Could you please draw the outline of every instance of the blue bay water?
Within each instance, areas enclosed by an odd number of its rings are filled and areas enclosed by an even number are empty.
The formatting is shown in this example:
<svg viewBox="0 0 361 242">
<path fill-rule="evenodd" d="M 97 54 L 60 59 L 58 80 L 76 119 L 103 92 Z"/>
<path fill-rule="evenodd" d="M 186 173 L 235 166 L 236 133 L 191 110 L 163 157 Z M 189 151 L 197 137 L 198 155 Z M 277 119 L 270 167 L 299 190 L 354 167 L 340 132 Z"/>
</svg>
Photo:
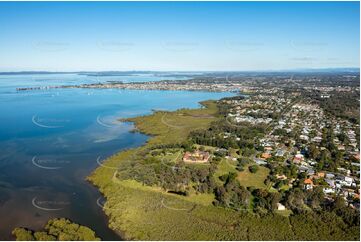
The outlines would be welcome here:
<svg viewBox="0 0 361 242">
<path fill-rule="evenodd" d="M 101 194 L 90 184 L 85 179 L 101 162 L 105 158 L 123 149 L 140 146 L 149 138 L 144 134 L 129 132 L 134 128 L 133 124 L 116 121 L 120 118 L 132 117 L 151 113 L 152 109 L 173 110 L 181 108 L 199 108 L 199 101 L 234 95 L 230 93 L 217 93 L 178 91 L 147 91 L 107 89 L 56 89 L 25 91 L 15 91 L 19 87 L 30 87 L 60 85 L 73 85 L 81 83 L 95 83 L 109 81 L 153 81 L 163 79 L 182 79 L 178 77 L 132 76 L 91 77 L 74 74 L 44 74 L 42 75 L 0 75 L 0 108 L 1 112 L 0 127 L 0 239 L 12 239 L 10 235 L 12 229 L 19 226 L 34 229 L 40 229 L 49 218 L 66 217 L 76 222 L 91 227 L 102 239 L 113 240 L 120 238 L 107 227 L 107 218 L 102 211 L 99 201 Z"/>
</svg>

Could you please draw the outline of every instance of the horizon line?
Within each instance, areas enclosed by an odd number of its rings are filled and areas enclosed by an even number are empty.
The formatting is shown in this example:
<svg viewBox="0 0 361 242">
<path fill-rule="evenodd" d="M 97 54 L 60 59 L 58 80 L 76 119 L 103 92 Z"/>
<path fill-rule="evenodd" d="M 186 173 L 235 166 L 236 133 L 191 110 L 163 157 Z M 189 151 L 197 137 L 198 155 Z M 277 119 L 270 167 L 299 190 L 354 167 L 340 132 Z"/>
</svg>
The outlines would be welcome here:
<svg viewBox="0 0 361 242">
<path fill-rule="evenodd" d="M 322 67 L 320 68 L 295 68 L 285 69 L 253 70 L 166 70 L 144 70 L 140 69 L 138 70 L 82 70 L 70 71 L 66 71 L 58 70 L 60 71 L 44 70 L 30 70 L 8 71 L 0 71 L 0 73 L 70 73 L 68 74 L 75 73 L 91 73 L 112 72 L 158 72 L 162 73 L 173 72 L 182 72 L 180 73 L 186 72 L 190 73 L 203 72 L 207 73 L 226 72 L 282 72 L 293 71 L 291 72 L 298 71 L 310 71 L 333 70 L 345 70 L 358 69 L 359 72 L 361 67 Z"/>
</svg>

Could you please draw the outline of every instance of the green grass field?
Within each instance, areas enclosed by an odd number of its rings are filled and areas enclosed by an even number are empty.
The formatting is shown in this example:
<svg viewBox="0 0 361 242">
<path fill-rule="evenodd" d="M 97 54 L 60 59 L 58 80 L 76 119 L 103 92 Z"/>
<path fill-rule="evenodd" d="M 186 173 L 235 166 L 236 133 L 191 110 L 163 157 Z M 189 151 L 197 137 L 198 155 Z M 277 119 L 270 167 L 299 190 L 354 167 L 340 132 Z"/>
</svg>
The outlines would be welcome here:
<svg viewBox="0 0 361 242">
<path fill-rule="evenodd" d="M 244 171 L 240 172 L 239 173 L 237 177 L 237 178 L 241 185 L 247 187 L 251 187 L 267 189 L 267 187 L 264 183 L 264 182 L 267 177 L 269 173 L 269 169 L 265 167 L 261 166 L 258 166 L 259 168 L 257 172 L 255 173 L 251 173 L 248 169 L 249 166 L 253 164 L 251 164 L 246 166 L 245 165 Z"/>
</svg>

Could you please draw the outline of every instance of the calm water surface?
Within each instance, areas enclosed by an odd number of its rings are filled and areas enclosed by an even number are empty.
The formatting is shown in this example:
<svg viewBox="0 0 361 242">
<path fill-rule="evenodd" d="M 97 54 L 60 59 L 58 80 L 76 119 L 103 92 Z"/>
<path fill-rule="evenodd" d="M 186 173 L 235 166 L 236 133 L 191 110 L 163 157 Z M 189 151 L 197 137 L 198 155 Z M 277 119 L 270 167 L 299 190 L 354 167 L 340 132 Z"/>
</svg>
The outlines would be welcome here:
<svg viewBox="0 0 361 242">
<path fill-rule="evenodd" d="M 233 95 L 229 93 L 217 93 L 174 91 L 135 91 L 108 89 L 60 89 L 17 92 L 16 87 L 59 85 L 112 81 L 151 81 L 163 79 L 176 79 L 147 76 L 91 77 L 73 74 L 48 75 L 20 75 L 0 76 L 0 185 L 0 239 L 11 239 L 11 229 L 19 226 L 35 229 L 41 228 L 49 218 L 66 217 L 78 223 L 91 227 L 103 240 L 120 240 L 118 236 L 107 227 L 107 219 L 97 201 L 101 196 L 97 189 L 85 181 L 86 176 L 98 166 L 102 159 L 123 149 L 134 147 L 144 144 L 148 137 L 142 134 L 129 132 L 134 126 L 130 123 L 116 122 L 117 118 L 150 114 L 152 109 L 175 110 L 182 107 L 197 108 L 199 100 L 216 99 Z"/>
</svg>

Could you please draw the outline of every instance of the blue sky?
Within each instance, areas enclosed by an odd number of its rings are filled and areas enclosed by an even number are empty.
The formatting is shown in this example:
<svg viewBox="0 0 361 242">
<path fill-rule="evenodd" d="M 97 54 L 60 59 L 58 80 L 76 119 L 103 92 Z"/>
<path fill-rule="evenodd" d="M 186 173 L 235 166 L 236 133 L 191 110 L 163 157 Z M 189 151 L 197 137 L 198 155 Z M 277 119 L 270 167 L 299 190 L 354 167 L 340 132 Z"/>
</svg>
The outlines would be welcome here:
<svg viewBox="0 0 361 242">
<path fill-rule="evenodd" d="M 40 2 L 28 3 L 24 2 L 0 2 L 0 71 L 41 70 L 55 71 L 100 70 L 122 70 L 229 71 L 256 70 L 275 70 L 305 68 L 359 67 L 360 37 L 360 10 L 358 2 L 202 2 L 195 3 L 189 2 L 55 2 L 48 3 Z"/>
</svg>

